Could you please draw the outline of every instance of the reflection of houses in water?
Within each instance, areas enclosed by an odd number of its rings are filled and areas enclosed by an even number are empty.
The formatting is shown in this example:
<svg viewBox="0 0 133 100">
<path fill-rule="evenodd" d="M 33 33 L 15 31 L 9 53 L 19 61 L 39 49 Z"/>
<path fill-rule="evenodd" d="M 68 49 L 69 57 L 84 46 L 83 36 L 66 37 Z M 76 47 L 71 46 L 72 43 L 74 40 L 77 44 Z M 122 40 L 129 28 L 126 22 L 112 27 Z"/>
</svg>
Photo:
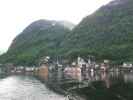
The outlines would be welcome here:
<svg viewBox="0 0 133 100">
<path fill-rule="evenodd" d="M 48 79 L 48 72 L 49 74 L 48 66 L 48 62 L 50 58 L 49 56 L 46 57 L 41 59 L 39 64 L 40 68 L 39 66 L 38 71 L 39 76 L 40 76 L 46 80 Z"/>
<path fill-rule="evenodd" d="M 118 72 L 114 72 L 98 71 L 92 71 L 84 73 L 82 73 L 80 67 L 78 67 L 78 66 L 74 64 L 76 66 L 66 67 L 68 68 L 64 70 L 65 74 L 69 75 L 72 79 L 75 79 L 79 81 L 80 87 L 84 87 L 86 86 L 86 87 L 93 82 L 98 81 L 98 82 L 102 82 L 104 86 L 105 84 L 106 88 L 111 88 L 109 87 L 113 84 L 115 84 L 115 81 L 113 80 L 120 80 L 124 78 L 125 82 L 129 81 L 133 81 L 133 73 L 131 74 L 127 74 L 123 73 L 125 74 L 123 78 L 122 74 L 121 76 L 121 72 L 117 73 Z M 73 89 L 80 88 L 78 87 L 76 87 L 76 84 L 73 88 L 72 86 Z M 79 71 L 80 69 L 80 75 L 79 72 L 74 70 L 76 70 L 77 67 Z M 110 66 L 106 65 L 107 68 Z M 105 62 L 104 62 L 105 64 L 107 63 Z"/>
<path fill-rule="evenodd" d="M 42 64 L 39 68 L 38 73 L 40 76 L 46 80 L 48 79 L 48 71 L 49 73 L 48 69 L 48 65 L 46 64 Z"/>
<path fill-rule="evenodd" d="M 60 81 L 63 75 L 63 70 L 62 72 L 63 68 L 63 65 L 58 62 L 56 65 L 57 76 L 57 80 Z"/>
<path fill-rule="evenodd" d="M 109 67 L 109 60 L 104 60 L 103 64 L 102 62 L 100 67 L 101 71 L 108 71 Z"/>
<path fill-rule="evenodd" d="M 82 63 L 78 63 L 78 64 L 75 62 L 73 62 L 71 66 L 67 66 L 64 70 L 64 73 L 72 78 L 80 81 L 81 79 L 81 69 Z M 79 60 L 79 59 L 78 58 L 78 60 Z M 83 61 L 82 60 L 82 62 L 83 62 Z"/>
<path fill-rule="evenodd" d="M 81 80 L 81 74 L 85 72 L 86 71 L 88 66 L 87 66 L 85 61 L 83 61 L 85 60 L 80 57 L 78 57 L 77 60 L 77 62 L 72 62 L 72 65 L 71 66 L 67 66 L 64 70 L 64 73 L 71 76 L 72 78 L 76 79 L 80 78 Z"/>
<path fill-rule="evenodd" d="M 73 73 L 77 74 L 81 74 L 81 68 L 79 67 L 66 67 L 64 70 L 65 73 L 69 74 L 73 74 Z"/>
<path fill-rule="evenodd" d="M 81 79 L 81 69 L 78 67 L 66 67 L 64 71 L 64 73 L 74 79 L 76 79 L 80 81 Z"/>
<path fill-rule="evenodd" d="M 69 66 L 65 67 L 63 73 L 64 71 L 64 74 L 71 77 L 72 79 L 77 80 L 79 80 L 77 81 L 84 84 L 88 84 L 94 81 L 96 81 L 101 80 L 105 82 L 107 87 L 109 88 L 110 84 L 109 78 L 108 77 L 105 72 L 109 66 L 108 62 L 109 63 L 106 59 L 102 65 L 100 64 L 96 64 L 96 62 L 92 61 L 90 60 L 92 59 L 89 59 L 85 61 L 83 58 L 79 57 L 78 57 L 76 62 L 74 62 Z M 42 63 L 39 69 L 39 74 L 46 79 L 48 78 L 48 74 L 49 72 L 47 63 Z M 57 82 L 60 81 L 61 77 L 62 79 L 62 72 L 61 74 L 63 67 L 59 62 L 56 65 L 55 69 L 57 68 L 56 72 L 58 73 L 55 74 L 57 78 Z M 101 73 L 97 73 L 96 71 L 97 69 L 102 70 L 103 73 L 99 72 Z M 55 71 L 50 71 L 52 72 L 56 71 L 54 70 Z"/>
<path fill-rule="evenodd" d="M 97 81 L 98 82 L 102 82 L 104 86 L 105 84 L 106 88 L 110 88 L 111 82 L 109 74 L 105 72 L 101 72 L 103 73 L 94 73 L 92 76 L 91 73 L 87 73 L 83 75 L 81 73 L 80 75 L 78 74 L 80 76 L 78 76 L 74 74 L 70 74 L 69 76 L 73 79 L 75 80 L 70 81 L 71 84 L 72 82 L 75 83 L 76 82 L 77 83 L 78 81 L 79 84 L 75 84 L 75 85 L 71 87 L 70 86 L 68 90 L 71 90 L 83 88 L 91 86 L 92 86 L 93 88 L 92 83 Z M 69 81 L 67 82 L 69 83 Z"/>
<path fill-rule="evenodd" d="M 104 73 L 101 73 L 101 80 L 104 81 L 107 88 L 110 88 L 110 81 L 109 76 L 106 72 L 102 72 Z"/>
<path fill-rule="evenodd" d="M 127 82 L 133 82 L 133 73 L 126 73 L 128 74 L 124 74 L 124 81 Z"/>
<path fill-rule="evenodd" d="M 89 82 L 101 80 L 105 80 L 107 77 L 106 78 L 106 73 L 104 72 L 100 73 L 102 72 L 99 73 L 92 71 L 86 73 L 82 73 L 80 68 L 78 67 L 67 67 L 67 69 L 66 67 L 64 71 L 65 73 L 65 74 L 70 76 L 72 79 L 76 79 L 82 81 L 87 80 Z"/>
</svg>

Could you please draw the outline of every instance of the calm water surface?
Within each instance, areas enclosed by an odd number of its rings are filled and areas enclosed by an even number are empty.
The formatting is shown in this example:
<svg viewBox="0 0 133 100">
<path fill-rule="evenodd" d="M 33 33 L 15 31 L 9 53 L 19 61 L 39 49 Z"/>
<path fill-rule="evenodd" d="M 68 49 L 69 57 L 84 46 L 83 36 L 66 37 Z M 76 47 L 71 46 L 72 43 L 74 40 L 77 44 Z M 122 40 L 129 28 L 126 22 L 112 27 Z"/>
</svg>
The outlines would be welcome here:
<svg viewBox="0 0 133 100">
<path fill-rule="evenodd" d="M 0 100 L 64 100 L 66 99 L 62 96 L 55 93 L 51 91 L 43 84 L 38 80 L 35 78 L 31 76 L 22 76 L 22 75 L 17 76 L 13 75 L 15 76 L 10 76 L 3 79 L 0 79 Z"/>
<path fill-rule="evenodd" d="M 74 98 L 74 100 L 133 100 L 133 73 L 128 73 L 123 72 L 121 73 L 115 72 L 107 73 L 103 72 L 95 73 L 85 73 L 81 75 L 82 74 L 76 73 L 69 73 L 64 74 L 63 72 L 59 71 L 58 72 L 50 74 L 45 74 L 42 78 L 43 81 L 40 82 L 36 77 L 25 75 L 15 75 L 0 79 L 0 100 L 66 100 L 66 97 L 70 98 Z M 66 91 L 65 97 L 62 95 L 57 94 L 58 91 L 58 94 L 60 90 Z"/>
</svg>

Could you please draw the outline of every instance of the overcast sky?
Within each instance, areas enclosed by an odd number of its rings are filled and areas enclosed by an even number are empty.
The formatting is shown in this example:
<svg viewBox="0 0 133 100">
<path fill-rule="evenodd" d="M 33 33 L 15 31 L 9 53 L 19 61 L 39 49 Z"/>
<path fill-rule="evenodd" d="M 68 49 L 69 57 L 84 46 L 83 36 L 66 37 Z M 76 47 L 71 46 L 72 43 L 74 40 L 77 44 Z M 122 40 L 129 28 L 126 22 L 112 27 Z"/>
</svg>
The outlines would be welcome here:
<svg viewBox="0 0 133 100">
<path fill-rule="evenodd" d="M 6 51 L 12 41 L 16 35 L 20 33 L 24 28 L 32 22 L 39 19 L 59 20 L 66 20 L 74 23 L 75 24 L 79 23 L 83 17 L 84 17 L 90 14 L 100 7 L 100 6 L 104 5 L 110 1 L 112 0 L 0 0 L 0 51 Z"/>
</svg>

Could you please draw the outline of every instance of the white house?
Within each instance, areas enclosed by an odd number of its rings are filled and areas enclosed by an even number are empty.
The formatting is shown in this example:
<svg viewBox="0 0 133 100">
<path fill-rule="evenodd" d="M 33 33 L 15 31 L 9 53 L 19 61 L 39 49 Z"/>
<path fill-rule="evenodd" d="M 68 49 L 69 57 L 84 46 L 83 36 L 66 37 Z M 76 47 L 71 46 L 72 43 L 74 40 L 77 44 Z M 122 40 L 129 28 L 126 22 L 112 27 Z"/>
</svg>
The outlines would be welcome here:
<svg viewBox="0 0 133 100">
<path fill-rule="evenodd" d="M 125 68 L 132 68 L 133 66 L 133 64 L 131 63 L 123 63 L 122 67 Z"/>
<path fill-rule="evenodd" d="M 86 62 L 84 61 L 85 60 L 80 57 L 78 57 L 77 60 L 77 64 L 81 69 L 83 65 L 86 65 Z"/>
</svg>

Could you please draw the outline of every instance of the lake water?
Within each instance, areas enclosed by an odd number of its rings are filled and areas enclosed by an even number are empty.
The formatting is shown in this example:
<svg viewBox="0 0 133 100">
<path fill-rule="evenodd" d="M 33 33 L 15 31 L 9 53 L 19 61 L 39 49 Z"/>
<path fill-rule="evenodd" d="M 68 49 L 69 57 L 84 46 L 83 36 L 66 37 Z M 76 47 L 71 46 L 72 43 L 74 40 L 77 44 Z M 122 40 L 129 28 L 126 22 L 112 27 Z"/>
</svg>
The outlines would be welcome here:
<svg viewBox="0 0 133 100">
<path fill-rule="evenodd" d="M 62 96 L 55 93 L 51 91 L 43 84 L 38 80 L 35 78 L 31 76 L 13 75 L 15 76 L 10 76 L 3 79 L 0 79 L 0 100 L 64 100 L 66 99 Z"/>
<path fill-rule="evenodd" d="M 58 72 L 47 75 L 42 76 L 42 77 L 43 78 L 39 79 L 37 77 L 26 75 L 14 75 L 3 78 L 0 79 L 0 100 L 66 100 L 66 97 L 69 98 L 76 100 L 133 100 L 133 73 L 126 73 L 122 72 L 122 73 L 115 72 L 107 73 L 103 72 L 93 73 L 83 73 L 85 74 L 74 73 L 64 74 L 63 72 L 59 71 Z M 62 95 L 61 91 L 65 91 L 65 95 L 66 96 Z"/>
</svg>

